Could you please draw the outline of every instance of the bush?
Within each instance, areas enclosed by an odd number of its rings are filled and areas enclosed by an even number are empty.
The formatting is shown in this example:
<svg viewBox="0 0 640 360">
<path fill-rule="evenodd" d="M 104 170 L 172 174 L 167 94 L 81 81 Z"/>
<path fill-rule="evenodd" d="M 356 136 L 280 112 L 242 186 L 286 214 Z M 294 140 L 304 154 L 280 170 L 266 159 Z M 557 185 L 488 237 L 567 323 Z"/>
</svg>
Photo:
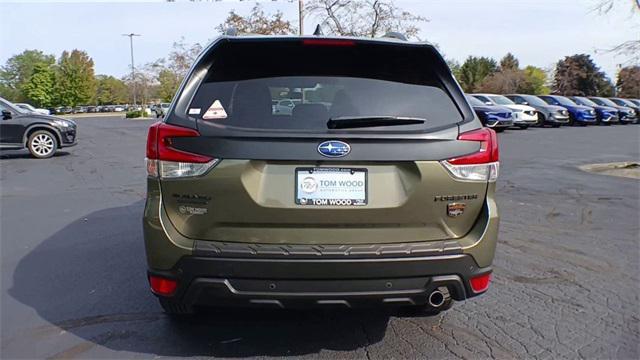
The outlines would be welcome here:
<svg viewBox="0 0 640 360">
<path fill-rule="evenodd" d="M 145 116 L 144 111 L 128 111 L 126 114 L 126 118 L 136 118 L 143 117 Z"/>
</svg>

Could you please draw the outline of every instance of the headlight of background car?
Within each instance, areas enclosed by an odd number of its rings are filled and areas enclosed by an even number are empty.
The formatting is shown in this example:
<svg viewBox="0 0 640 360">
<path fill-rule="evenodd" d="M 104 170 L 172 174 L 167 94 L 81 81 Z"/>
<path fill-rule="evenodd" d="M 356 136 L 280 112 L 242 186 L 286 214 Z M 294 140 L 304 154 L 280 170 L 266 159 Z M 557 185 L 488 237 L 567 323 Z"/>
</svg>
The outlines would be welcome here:
<svg viewBox="0 0 640 360">
<path fill-rule="evenodd" d="M 71 123 L 67 121 L 63 120 L 54 120 L 53 123 L 57 126 L 66 128 L 71 126 Z"/>
</svg>

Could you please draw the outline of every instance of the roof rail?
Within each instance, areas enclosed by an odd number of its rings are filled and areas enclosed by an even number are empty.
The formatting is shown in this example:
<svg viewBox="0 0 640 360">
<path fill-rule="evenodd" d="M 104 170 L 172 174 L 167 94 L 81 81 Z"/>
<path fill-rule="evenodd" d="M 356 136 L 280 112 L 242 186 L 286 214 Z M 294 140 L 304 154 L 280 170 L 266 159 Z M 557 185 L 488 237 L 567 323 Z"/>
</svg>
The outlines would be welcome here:
<svg viewBox="0 0 640 360">
<path fill-rule="evenodd" d="M 400 40 L 404 41 L 408 41 L 407 37 L 403 34 L 399 32 L 389 31 L 391 32 L 387 32 L 384 36 L 383 34 L 383 38 L 391 38 Z"/>
<path fill-rule="evenodd" d="M 317 24 L 317 25 L 313 33 L 314 36 L 322 36 L 323 34 L 320 24 Z"/>
</svg>

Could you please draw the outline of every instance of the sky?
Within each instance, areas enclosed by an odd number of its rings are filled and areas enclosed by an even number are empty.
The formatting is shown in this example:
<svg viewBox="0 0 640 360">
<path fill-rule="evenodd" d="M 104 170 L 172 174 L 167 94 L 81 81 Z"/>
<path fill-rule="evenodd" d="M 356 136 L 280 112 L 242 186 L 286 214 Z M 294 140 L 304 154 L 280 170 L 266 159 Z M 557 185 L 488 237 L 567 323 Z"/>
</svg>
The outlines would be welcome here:
<svg viewBox="0 0 640 360">
<path fill-rule="evenodd" d="M 640 13 L 632 11 L 632 0 L 615 0 L 617 5 L 607 14 L 600 14 L 592 9 L 601 0 L 487 0 L 395 1 L 398 6 L 414 14 L 426 17 L 430 21 L 420 24 L 420 38 L 436 44 L 446 57 L 462 62 L 470 55 L 494 57 L 497 61 L 508 52 L 515 54 L 522 66 L 531 65 L 549 69 L 564 56 L 580 53 L 588 53 L 610 78 L 615 79 L 618 64 L 627 65 L 628 59 L 604 51 L 627 40 L 640 40 Z M 83 49 L 94 59 L 96 74 L 105 74 L 120 77 L 130 71 L 129 39 L 121 34 L 134 32 L 143 36 L 134 38 L 135 67 L 167 56 L 174 42 L 183 37 L 187 43 L 207 43 L 219 34 L 216 29 L 232 9 L 241 14 L 248 13 L 255 1 L 209 1 L 199 2 L 179 1 L 168 3 L 160 0 L 130 1 L 31 0 L 19 1 L 0 0 L 0 64 L 4 64 L 8 58 L 27 49 L 38 49 L 58 57 L 63 50 Z M 285 18 L 297 24 L 297 1 L 282 0 L 270 1 L 260 2 L 267 13 L 282 11 Z M 305 34 L 311 34 L 318 21 L 310 16 L 305 18 Z"/>
</svg>

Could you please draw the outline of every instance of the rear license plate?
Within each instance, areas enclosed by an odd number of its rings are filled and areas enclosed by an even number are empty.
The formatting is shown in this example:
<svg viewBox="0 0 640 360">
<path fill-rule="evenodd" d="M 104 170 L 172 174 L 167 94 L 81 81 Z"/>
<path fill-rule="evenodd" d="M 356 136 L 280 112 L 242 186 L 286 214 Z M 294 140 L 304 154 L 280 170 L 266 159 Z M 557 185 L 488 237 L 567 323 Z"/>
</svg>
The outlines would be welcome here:
<svg viewBox="0 0 640 360">
<path fill-rule="evenodd" d="M 363 206 L 367 204 L 367 169 L 347 168 L 296 168 L 296 183 L 295 198 L 296 204 L 301 205 L 330 206 Z"/>
</svg>

